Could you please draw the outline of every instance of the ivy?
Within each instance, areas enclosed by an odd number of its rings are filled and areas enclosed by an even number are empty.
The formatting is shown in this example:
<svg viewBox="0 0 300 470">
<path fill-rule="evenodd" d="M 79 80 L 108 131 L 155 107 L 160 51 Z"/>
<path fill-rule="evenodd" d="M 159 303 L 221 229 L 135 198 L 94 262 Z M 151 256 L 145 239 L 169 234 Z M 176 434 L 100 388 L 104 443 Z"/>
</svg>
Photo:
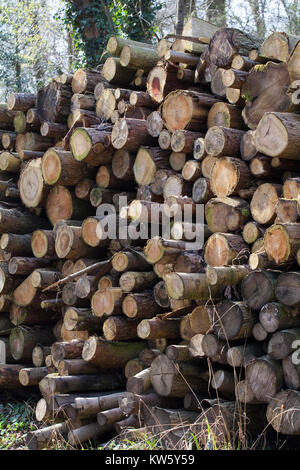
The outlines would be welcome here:
<svg viewBox="0 0 300 470">
<path fill-rule="evenodd" d="M 72 64 L 76 67 L 80 66 L 95 67 L 105 59 L 104 51 L 108 40 L 111 35 L 117 35 L 139 41 L 147 42 L 151 43 L 156 34 L 156 29 L 153 25 L 154 20 L 157 12 L 163 7 L 159 0 L 90 0 L 83 6 L 81 2 L 66 0 L 66 6 L 64 12 L 60 12 L 61 18 L 71 33 L 74 43 L 75 49 L 84 53 L 83 61 Z"/>
</svg>

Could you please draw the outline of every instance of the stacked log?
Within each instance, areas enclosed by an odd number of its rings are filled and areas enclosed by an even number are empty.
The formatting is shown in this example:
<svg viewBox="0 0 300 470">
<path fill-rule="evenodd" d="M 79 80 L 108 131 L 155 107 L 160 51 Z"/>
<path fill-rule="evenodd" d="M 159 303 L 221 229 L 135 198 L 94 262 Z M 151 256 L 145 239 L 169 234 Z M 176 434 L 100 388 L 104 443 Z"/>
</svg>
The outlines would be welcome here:
<svg viewBox="0 0 300 470">
<path fill-rule="evenodd" d="M 1 229 L 0 302 L 0 388 L 38 387 L 42 397 L 36 408 L 36 418 L 47 426 L 27 434 L 26 441 L 29 449 L 44 449 L 59 432 L 73 447 L 94 438 L 136 430 L 169 431 L 165 444 L 177 442 L 192 432 L 204 446 L 203 436 L 213 432 L 216 447 L 232 441 L 241 428 L 256 438 L 268 421 L 275 430 L 284 434 L 299 434 L 299 428 L 288 417 L 299 408 L 299 367 L 295 353 L 300 335 L 299 306 L 300 266 L 299 180 L 297 165 L 300 149 L 298 108 L 290 92 L 295 73 L 295 51 L 284 36 L 271 35 L 265 42 L 232 28 L 210 28 L 199 21 L 203 29 L 175 41 L 161 41 L 157 47 L 113 36 L 106 47 L 111 55 L 98 70 L 78 69 L 72 77 L 60 76 L 36 94 L 11 94 L 0 112 L 0 126 L 2 130 L 0 225 Z M 280 39 L 287 53 L 278 54 L 271 45 Z M 279 419 L 283 406 L 287 412 L 287 419 Z M 185 211 L 190 220 L 179 217 Z"/>
</svg>

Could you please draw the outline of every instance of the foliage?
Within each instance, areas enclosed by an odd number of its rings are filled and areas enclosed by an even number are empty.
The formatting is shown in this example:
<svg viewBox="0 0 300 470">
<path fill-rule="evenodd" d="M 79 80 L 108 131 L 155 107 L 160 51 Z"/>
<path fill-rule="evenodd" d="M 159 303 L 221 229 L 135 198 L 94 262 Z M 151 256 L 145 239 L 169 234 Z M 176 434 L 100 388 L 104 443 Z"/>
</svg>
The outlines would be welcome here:
<svg viewBox="0 0 300 470">
<path fill-rule="evenodd" d="M 0 403 L 0 450 L 13 450 L 17 448 L 19 449 L 23 447 L 22 437 L 29 431 L 36 429 L 34 422 L 34 402 L 30 399 L 25 402 L 19 402 L 11 399 L 6 403 Z"/>
<path fill-rule="evenodd" d="M 73 66 L 85 66 L 96 67 L 103 59 L 103 51 L 110 36 L 113 35 L 118 35 L 136 40 L 147 42 L 152 42 L 155 37 L 156 29 L 153 25 L 156 13 L 162 8 L 162 3 L 158 0 L 90 0 L 83 5 L 78 0 L 72 1 L 66 1 L 65 10 L 60 12 L 60 17 L 71 32 L 76 50 L 84 50 L 84 60 L 77 61 Z"/>
</svg>

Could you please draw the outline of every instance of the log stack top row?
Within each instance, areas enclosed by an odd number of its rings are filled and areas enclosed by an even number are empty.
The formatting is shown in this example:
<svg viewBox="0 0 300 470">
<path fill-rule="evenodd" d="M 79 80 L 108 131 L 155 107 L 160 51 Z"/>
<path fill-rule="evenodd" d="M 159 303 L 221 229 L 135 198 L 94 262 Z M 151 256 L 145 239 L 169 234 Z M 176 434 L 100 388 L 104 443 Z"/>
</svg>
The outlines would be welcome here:
<svg viewBox="0 0 300 470">
<path fill-rule="evenodd" d="M 194 433 L 205 448 L 207 433 L 213 433 L 218 448 L 233 441 L 247 421 L 246 432 L 238 435 L 246 449 L 248 434 L 257 437 L 265 428 L 272 438 L 272 429 L 287 436 L 300 434 L 300 371 L 296 352 L 300 334 L 300 168 L 299 65 L 300 41 L 283 33 L 272 33 L 265 41 L 233 28 L 219 28 L 194 18 L 186 26 L 182 37 L 168 37 L 153 45 L 112 36 L 106 46 L 110 57 L 95 70 L 84 69 L 57 77 L 36 94 L 10 93 L 6 104 L 0 107 L 1 146 L 0 161 L 0 389 L 27 387 L 29 391 L 38 389 L 42 396 L 36 407 L 36 418 L 43 426 L 25 437 L 29 449 L 46 448 L 58 432 L 74 447 L 94 438 L 123 433 L 133 439 L 143 435 L 143 427 L 155 434 L 161 431 L 163 445 L 179 446 Z M 187 245 L 200 237 L 204 244 L 188 251 Z M 187 208 L 191 216 L 189 223 L 180 219 L 179 214 Z M 164 232 L 164 216 L 171 220 L 169 235 Z M 107 204 L 116 212 L 106 215 Z M 124 235 L 124 224 L 130 226 Z"/>
</svg>

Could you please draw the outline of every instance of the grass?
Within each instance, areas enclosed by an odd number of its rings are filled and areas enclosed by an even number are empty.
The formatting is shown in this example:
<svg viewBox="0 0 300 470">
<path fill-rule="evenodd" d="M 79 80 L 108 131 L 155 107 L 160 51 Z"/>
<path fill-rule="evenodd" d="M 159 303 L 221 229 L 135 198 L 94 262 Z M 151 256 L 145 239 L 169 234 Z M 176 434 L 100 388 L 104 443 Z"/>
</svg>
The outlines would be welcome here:
<svg viewBox="0 0 300 470">
<path fill-rule="evenodd" d="M 34 430 L 38 427 L 34 417 L 34 408 L 36 401 L 32 398 L 30 398 L 26 401 L 19 401 L 10 396 L 1 397 L 0 406 L 0 450 L 19 450 L 26 449 L 24 444 L 23 437 L 28 431 Z"/>
</svg>

